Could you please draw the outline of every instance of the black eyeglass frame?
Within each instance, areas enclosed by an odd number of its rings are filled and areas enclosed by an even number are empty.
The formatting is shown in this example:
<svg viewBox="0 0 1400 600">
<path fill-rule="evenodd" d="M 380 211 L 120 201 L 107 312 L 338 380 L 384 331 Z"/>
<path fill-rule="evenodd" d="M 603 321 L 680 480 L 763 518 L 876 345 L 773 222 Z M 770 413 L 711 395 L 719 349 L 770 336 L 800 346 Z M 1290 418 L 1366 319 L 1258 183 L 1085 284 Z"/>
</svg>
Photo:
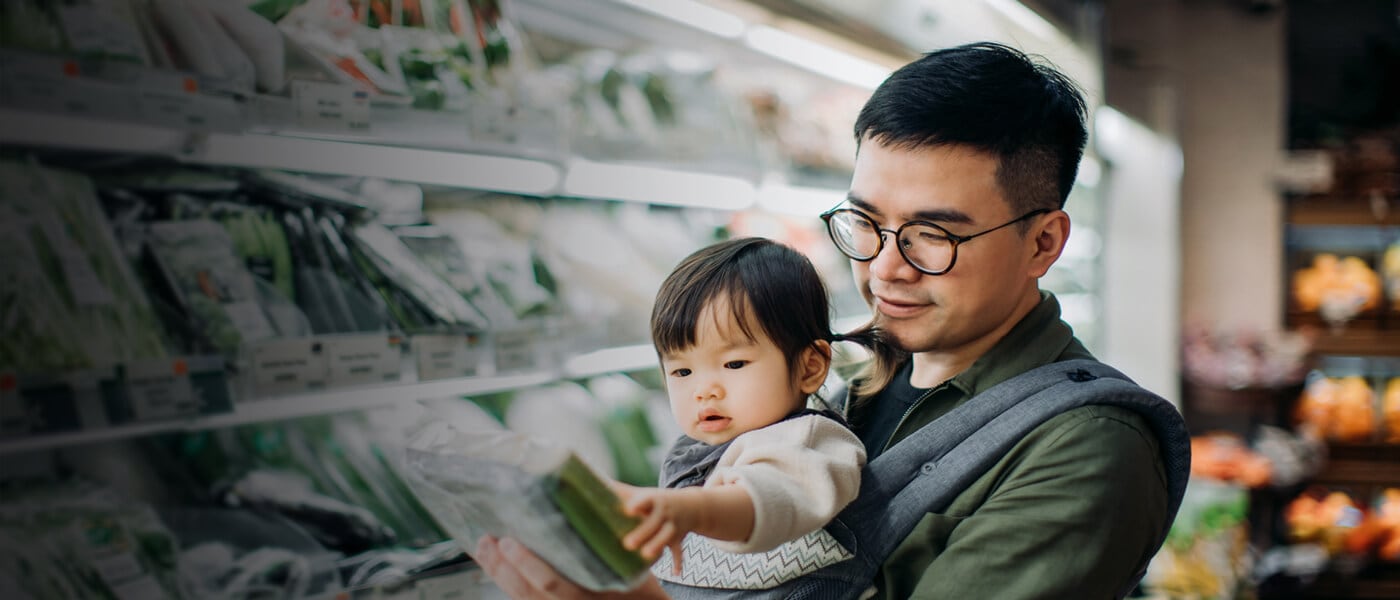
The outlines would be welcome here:
<svg viewBox="0 0 1400 600">
<path fill-rule="evenodd" d="M 905 262 L 923 274 L 935 276 L 946 274 L 955 266 L 958 253 L 958 248 L 962 243 L 1042 214 L 1053 212 L 1053 209 L 1044 208 L 1036 209 L 1005 223 L 973 234 L 962 236 L 951 233 L 943 227 L 931 222 L 921 220 L 907 221 L 894 230 L 879 227 L 874 219 L 860 210 L 849 208 L 834 208 L 821 214 L 820 218 L 825 222 L 828 235 L 839 250 L 847 257 L 858 262 L 868 262 L 874 260 L 884 248 L 885 233 L 894 233 L 895 245 Z M 898 243 L 902 230 L 912 225 L 919 225 L 933 228 L 941 232 L 952 243 L 951 256 L 947 267 L 937 271 L 921 267 L 909 258 L 903 245 Z M 878 236 L 877 248 L 873 254 L 867 257 L 852 256 L 838 239 L 832 225 L 832 218 L 839 213 L 851 213 L 865 220 L 872 225 Z"/>
</svg>

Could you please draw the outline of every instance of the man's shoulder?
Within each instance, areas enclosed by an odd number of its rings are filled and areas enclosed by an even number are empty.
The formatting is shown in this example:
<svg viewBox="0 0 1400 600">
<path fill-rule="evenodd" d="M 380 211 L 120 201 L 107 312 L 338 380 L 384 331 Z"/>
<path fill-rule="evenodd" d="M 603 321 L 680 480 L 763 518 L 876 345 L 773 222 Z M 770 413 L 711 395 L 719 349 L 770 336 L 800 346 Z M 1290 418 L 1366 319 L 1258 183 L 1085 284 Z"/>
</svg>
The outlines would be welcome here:
<svg viewBox="0 0 1400 600">
<path fill-rule="evenodd" d="M 1047 420 L 1029 432 L 1005 458 L 1006 466 L 1017 469 L 1038 468 L 1045 464 L 1062 464 L 1069 461 L 1083 468 L 1108 467 L 1117 463 L 1150 461 L 1159 466 L 1162 461 L 1159 441 L 1147 419 L 1135 410 L 1119 406 L 1099 405 L 1085 405 L 1068 410 Z"/>
</svg>

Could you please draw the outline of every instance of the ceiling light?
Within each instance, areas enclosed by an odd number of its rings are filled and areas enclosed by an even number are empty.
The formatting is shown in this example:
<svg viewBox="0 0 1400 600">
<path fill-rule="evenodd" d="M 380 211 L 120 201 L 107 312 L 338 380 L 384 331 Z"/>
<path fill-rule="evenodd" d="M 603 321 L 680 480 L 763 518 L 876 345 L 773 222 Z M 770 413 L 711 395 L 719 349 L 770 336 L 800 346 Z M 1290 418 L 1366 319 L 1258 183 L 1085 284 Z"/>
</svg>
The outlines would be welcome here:
<svg viewBox="0 0 1400 600">
<path fill-rule="evenodd" d="M 891 74 L 891 69 L 836 49 L 766 25 L 754 25 L 745 35 L 745 43 L 753 49 L 818 74 L 860 87 L 873 90 Z"/>
</svg>

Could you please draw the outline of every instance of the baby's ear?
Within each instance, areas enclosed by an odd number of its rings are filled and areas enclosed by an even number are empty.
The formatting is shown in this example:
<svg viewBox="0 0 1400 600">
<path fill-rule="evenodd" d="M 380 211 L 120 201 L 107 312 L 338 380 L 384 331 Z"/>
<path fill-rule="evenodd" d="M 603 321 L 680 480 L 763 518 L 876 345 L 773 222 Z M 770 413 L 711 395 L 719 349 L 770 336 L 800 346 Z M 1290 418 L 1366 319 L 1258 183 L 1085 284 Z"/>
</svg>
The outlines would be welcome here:
<svg viewBox="0 0 1400 600">
<path fill-rule="evenodd" d="M 803 350 L 798 359 L 796 376 L 799 389 L 805 394 L 812 394 L 817 392 L 825 381 L 831 363 L 832 349 L 829 343 L 824 340 L 818 340 Z"/>
</svg>

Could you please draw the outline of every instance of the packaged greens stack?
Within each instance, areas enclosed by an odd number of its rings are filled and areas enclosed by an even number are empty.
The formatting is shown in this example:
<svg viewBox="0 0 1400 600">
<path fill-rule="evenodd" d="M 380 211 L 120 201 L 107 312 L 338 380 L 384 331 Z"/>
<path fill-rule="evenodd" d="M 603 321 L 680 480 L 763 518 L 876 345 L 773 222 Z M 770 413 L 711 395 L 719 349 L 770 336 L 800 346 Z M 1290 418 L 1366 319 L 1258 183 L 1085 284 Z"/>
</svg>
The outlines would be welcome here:
<svg viewBox="0 0 1400 600">
<path fill-rule="evenodd" d="M 0 160 L 0 250 L 6 258 L 0 262 L 0 275 L 8 283 L 0 293 L 0 322 L 4 322 L 6 335 L 0 338 L 0 365 L 23 373 L 46 372 L 106 366 L 130 360 L 165 356 L 164 338 L 147 297 L 118 246 L 107 218 L 102 212 L 90 180 L 79 174 Z"/>
<path fill-rule="evenodd" d="M 0 583 L 21 597 L 44 598 L 184 598 L 177 570 L 178 543 L 149 507 L 118 496 L 109 490 L 88 483 L 74 483 L 8 493 L 0 502 Z"/>
<path fill-rule="evenodd" d="M 252 275 L 234 249 L 234 243 L 224 228 L 213 220 L 155 222 L 149 225 L 147 241 L 163 279 L 173 294 L 193 330 L 198 331 L 205 343 L 228 356 L 235 356 L 243 343 L 285 336 L 308 335 L 309 326 L 299 311 L 270 284 Z"/>
<path fill-rule="evenodd" d="M 621 512 L 621 502 L 601 479 L 571 452 L 560 447 L 544 445 L 525 436 L 502 430 L 463 431 L 441 419 L 425 419 L 404 449 L 405 479 L 427 508 L 459 543 L 471 553 L 482 535 L 515 538 L 571 580 L 587 588 L 597 590 L 622 590 L 635 586 L 645 576 L 649 564 L 639 553 L 622 548 L 621 537 L 638 523 Z"/>
</svg>

